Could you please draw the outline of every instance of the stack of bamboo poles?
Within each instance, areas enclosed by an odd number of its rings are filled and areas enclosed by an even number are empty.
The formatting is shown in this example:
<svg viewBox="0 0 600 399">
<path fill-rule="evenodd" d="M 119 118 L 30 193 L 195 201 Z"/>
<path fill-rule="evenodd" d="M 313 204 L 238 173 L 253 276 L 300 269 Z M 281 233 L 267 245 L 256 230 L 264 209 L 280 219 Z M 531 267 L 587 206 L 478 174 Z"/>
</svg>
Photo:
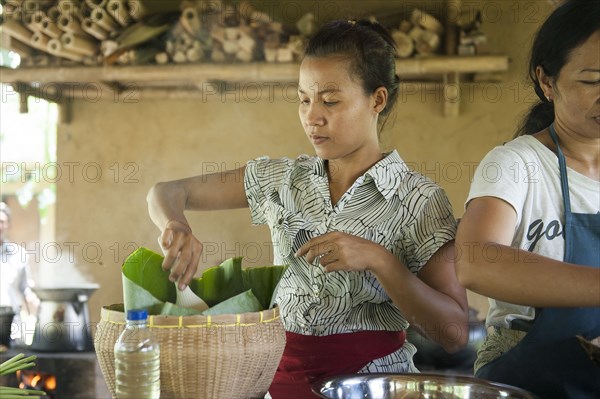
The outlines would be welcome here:
<svg viewBox="0 0 600 399">
<path fill-rule="evenodd" d="M 76 63 L 97 64 L 102 62 L 102 57 L 100 43 L 118 34 L 123 28 L 155 11 L 147 5 L 159 5 L 163 2 L 146 2 L 139 0 L 87 0 L 83 1 L 73 0 L 8 0 L 4 7 L 2 28 L 4 48 L 17 52 L 24 60 L 36 55 L 36 64 L 48 63 L 51 56 Z"/>
<path fill-rule="evenodd" d="M 274 21 L 265 12 L 257 10 L 249 0 L 238 2 L 210 1 L 98 0 L 7 0 L 3 9 L 2 46 L 21 55 L 22 66 L 41 66 L 53 64 L 80 64 L 91 65 L 119 63 L 123 64 L 215 62 L 249 62 L 253 61 L 284 62 L 297 61 L 301 54 L 305 38 L 315 30 L 314 15 L 306 14 L 290 32 L 279 22 Z M 155 14 L 180 13 L 178 20 L 172 24 L 160 41 L 149 39 L 160 36 L 158 32 L 147 38 L 138 31 L 144 40 L 133 40 L 136 46 L 125 46 L 123 37 L 126 33 L 130 42 L 132 32 Z"/>
<path fill-rule="evenodd" d="M 410 16 L 410 20 L 403 19 L 398 27 L 391 32 L 397 47 L 397 58 L 409 58 L 416 54 L 423 56 L 431 55 L 437 52 L 440 47 L 441 41 L 441 37 L 444 32 L 444 28 L 441 22 L 431 15 L 415 7 Z"/>
<path fill-rule="evenodd" d="M 250 1 L 244 0 L 235 5 L 228 3 L 222 3 L 216 8 L 215 3 L 195 2 L 183 2 L 180 18 L 170 30 L 164 51 L 156 55 L 156 63 L 163 64 L 170 62 L 183 63 L 207 61 L 212 62 L 250 62 L 254 61 L 283 62 L 296 61 L 300 58 L 305 38 L 313 31 L 302 31 L 302 18 L 298 23 L 298 30 L 294 29 L 297 35 L 291 35 L 281 23 L 273 20 L 269 15 L 256 9 Z"/>
</svg>

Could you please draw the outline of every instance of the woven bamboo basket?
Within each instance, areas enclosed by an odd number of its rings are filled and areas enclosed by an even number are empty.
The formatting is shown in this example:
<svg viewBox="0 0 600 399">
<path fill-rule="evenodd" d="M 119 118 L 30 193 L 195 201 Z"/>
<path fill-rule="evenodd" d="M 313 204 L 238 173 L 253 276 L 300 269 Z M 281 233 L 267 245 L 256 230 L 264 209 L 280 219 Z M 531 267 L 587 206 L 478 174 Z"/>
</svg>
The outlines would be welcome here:
<svg viewBox="0 0 600 399">
<path fill-rule="evenodd" d="M 279 308 L 275 308 L 259 312 L 208 316 L 149 316 L 149 327 L 160 343 L 161 383 L 161 399 L 181 398 L 208 399 L 263 398 L 268 390 L 282 355 L 285 344 L 285 332 L 279 314 Z M 125 316 L 122 303 L 101 308 L 101 317 L 94 339 L 95 349 L 102 372 L 113 397 L 115 397 L 114 345 L 125 326 Z"/>
</svg>

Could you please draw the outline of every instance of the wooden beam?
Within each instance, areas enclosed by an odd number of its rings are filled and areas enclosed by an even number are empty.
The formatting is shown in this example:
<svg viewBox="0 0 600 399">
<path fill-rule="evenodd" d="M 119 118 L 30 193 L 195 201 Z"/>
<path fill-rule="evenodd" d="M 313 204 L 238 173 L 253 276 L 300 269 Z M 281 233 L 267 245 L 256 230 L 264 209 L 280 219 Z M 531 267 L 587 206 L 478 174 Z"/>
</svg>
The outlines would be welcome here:
<svg viewBox="0 0 600 399">
<path fill-rule="evenodd" d="M 6 84 L 18 81 L 43 83 L 90 82 L 111 81 L 124 83 L 137 82 L 150 82 L 163 80 L 189 82 L 196 82 L 220 80 L 226 81 L 273 82 L 289 82 L 298 80 L 299 63 L 282 63 L 218 64 L 207 63 L 202 64 L 128 66 L 98 67 L 53 67 L 12 69 L 8 68 L 0 68 L 0 80 Z M 397 73 L 401 76 L 413 76 L 425 74 L 468 73 L 481 72 L 504 71 L 508 69 L 508 58 L 504 56 L 441 56 L 396 60 Z"/>
</svg>

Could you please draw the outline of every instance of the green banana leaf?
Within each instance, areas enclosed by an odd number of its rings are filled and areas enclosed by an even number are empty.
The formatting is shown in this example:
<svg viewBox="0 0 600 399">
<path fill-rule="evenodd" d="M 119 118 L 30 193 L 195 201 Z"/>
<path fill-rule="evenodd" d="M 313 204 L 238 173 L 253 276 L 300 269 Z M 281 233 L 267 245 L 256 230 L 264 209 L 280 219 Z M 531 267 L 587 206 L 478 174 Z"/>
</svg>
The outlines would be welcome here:
<svg viewBox="0 0 600 399">
<path fill-rule="evenodd" d="M 199 279 L 193 279 L 190 284 L 190 288 L 210 307 L 241 293 L 245 291 L 243 282 L 241 262 L 243 261 L 241 257 L 226 259 L 220 266 L 212 267 L 204 271 Z"/>
<path fill-rule="evenodd" d="M 168 30 L 179 16 L 181 12 L 168 12 L 149 16 L 143 20 L 129 26 L 119 33 L 119 34 L 114 40 L 119 44 L 111 54 L 107 54 L 105 61 L 108 65 L 112 65 L 123 52 L 154 39 L 163 34 Z"/>
<path fill-rule="evenodd" d="M 227 306 L 225 311 L 217 309 L 216 311 L 232 313 L 239 313 L 270 308 L 273 294 L 281 277 L 288 266 L 267 266 L 242 269 L 242 257 L 228 259 L 218 266 L 207 269 L 202 274 L 200 278 L 194 278 L 190 283 L 191 290 L 212 308 L 223 302 L 235 297 Z M 147 309 L 150 314 L 163 314 L 183 316 L 200 313 L 199 311 L 175 305 L 177 295 L 175 285 L 169 279 L 169 272 L 162 269 L 163 256 L 142 247 L 132 253 L 125 261 L 122 267 L 122 275 L 125 309 Z"/>
<path fill-rule="evenodd" d="M 125 309 L 146 309 L 150 312 L 153 308 L 153 306 L 160 305 L 165 302 L 170 302 L 174 303 L 176 299 L 176 287 L 169 279 L 169 272 L 163 270 L 161 266 L 163 257 L 143 247 L 140 247 L 127 257 L 122 267 L 122 279 Z"/>
<path fill-rule="evenodd" d="M 160 309 L 157 313 L 161 315 L 181 316 L 185 316 L 196 315 L 203 313 L 202 312 L 192 308 L 187 308 L 179 306 L 170 302 L 166 302 Z"/>
<path fill-rule="evenodd" d="M 264 309 L 259 301 L 253 293 L 251 289 L 250 289 L 217 304 L 201 313 L 205 315 L 231 314 L 260 311 Z"/>
<path fill-rule="evenodd" d="M 262 266 L 243 269 L 243 285 L 245 289 L 251 289 L 254 294 L 261 304 L 264 310 L 272 307 L 272 297 L 283 274 L 287 268 L 287 266 Z"/>
</svg>

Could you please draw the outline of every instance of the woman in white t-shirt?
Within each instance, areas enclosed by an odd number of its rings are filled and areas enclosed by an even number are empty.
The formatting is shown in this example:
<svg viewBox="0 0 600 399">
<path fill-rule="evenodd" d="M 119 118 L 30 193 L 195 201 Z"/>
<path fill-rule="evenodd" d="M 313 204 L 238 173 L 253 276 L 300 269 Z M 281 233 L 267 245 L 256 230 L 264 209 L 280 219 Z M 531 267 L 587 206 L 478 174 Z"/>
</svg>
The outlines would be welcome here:
<svg viewBox="0 0 600 399">
<path fill-rule="evenodd" d="M 577 340 L 576 334 L 592 340 L 600 334 L 600 1 L 570 0 L 554 11 L 537 33 L 531 54 L 530 74 L 541 102 L 532 109 L 517 138 L 491 151 L 479 165 L 466 204 L 466 211 L 457 232 L 458 276 L 464 287 L 490 297 L 490 308 L 487 319 L 488 335 L 479 352 L 475 367 L 477 376 L 525 388 L 544 398 L 597 398 L 600 393 L 600 367 L 590 360 Z"/>
<path fill-rule="evenodd" d="M 458 349 L 467 342 L 467 307 L 465 289 L 458 284 L 453 264 L 455 220 L 447 197 L 439 186 L 408 168 L 396 151 L 385 153 L 380 148 L 378 132 L 398 95 L 399 80 L 395 72 L 394 41 L 380 24 L 362 21 L 333 21 L 321 27 L 308 43 L 299 76 L 299 117 L 307 136 L 315 150 L 316 156 L 301 156 L 295 159 L 257 158 L 240 170 L 158 184 L 149 192 L 150 216 L 162 232 L 161 244 L 167 251 L 163 267 L 170 270 L 174 282 L 181 275 L 180 285 L 186 285 L 195 273 L 202 247 L 184 218 L 184 210 L 211 210 L 249 207 L 253 224 L 269 224 L 274 246 L 275 262 L 289 265 L 274 295 L 286 330 L 286 347 L 274 381 L 269 390 L 273 398 L 304 399 L 312 396 L 310 383 L 320 379 L 346 373 L 367 372 L 418 372 L 411 360 L 416 348 L 404 339 L 409 323 L 418 326 L 449 351 Z"/>
</svg>

